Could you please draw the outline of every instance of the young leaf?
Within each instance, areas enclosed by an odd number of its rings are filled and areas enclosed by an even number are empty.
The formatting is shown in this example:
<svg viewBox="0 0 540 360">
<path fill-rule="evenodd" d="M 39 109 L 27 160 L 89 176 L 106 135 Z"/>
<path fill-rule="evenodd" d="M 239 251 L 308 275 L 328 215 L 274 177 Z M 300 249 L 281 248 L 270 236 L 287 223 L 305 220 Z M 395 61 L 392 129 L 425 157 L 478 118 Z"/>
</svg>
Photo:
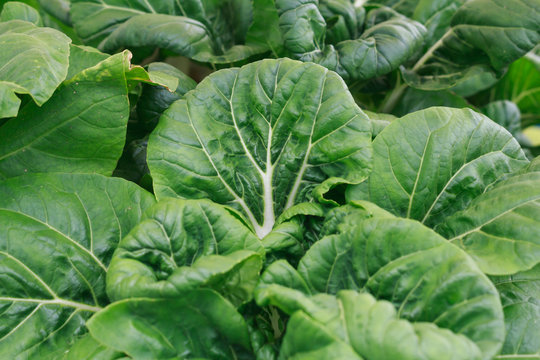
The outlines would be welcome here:
<svg viewBox="0 0 540 360">
<path fill-rule="evenodd" d="M 8 359 L 23 358 L 57 358 L 70 348 L 77 337 L 85 332 L 85 320 L 108 302 L 105 292 L 105 274 L 113 252 L 120 239 L 139 221 L 142 212 L 155 201 L 152 196 L 136 186 L 123 180 L 107 178 L 99 175 L 44 174 L 40 175 L 28 175 L 0 182 L 0 268 L 0 309 L 0 358 Z"/>
<path fill-rule="evenodd" d="M 206 287 L 214 289 L 235 304 L 239 305 L 251 299 L 253 289 L 258 278 L 264 254 L 264 250 L 260 241 L 249 229 L 232 215 L 222 206 L 206 200 L 191 200 L 169 199 L 158 203 L 148 211 L 144 220 L 131 231 L 120 243 L 112 261 L 107 277 L 107 292 L 112 301 L 131 297 L 174 298 L 191 289 Z"/>
<path fill-rule="evenodd" d="M 342 80 L 338 75 L 320 66 L 286 59 L 259 61 L 240 68 L 222 70 L 207 77 L 192 91 L 186 94 L 186 100 L 179 100 L 170 107 L 149 139 L 148 161 L 157 197 L 208 198 L 216 202 L 234 207 L 246 215 L 259 237 L 263 237 L 271 231 L 277 217 L 285 210 L 310 198 L 313 189 L 327 180 L 336 183 L 359 183 L 369 174 L 371 158 L 371 123 L 355 103 Z"/>
</svg>

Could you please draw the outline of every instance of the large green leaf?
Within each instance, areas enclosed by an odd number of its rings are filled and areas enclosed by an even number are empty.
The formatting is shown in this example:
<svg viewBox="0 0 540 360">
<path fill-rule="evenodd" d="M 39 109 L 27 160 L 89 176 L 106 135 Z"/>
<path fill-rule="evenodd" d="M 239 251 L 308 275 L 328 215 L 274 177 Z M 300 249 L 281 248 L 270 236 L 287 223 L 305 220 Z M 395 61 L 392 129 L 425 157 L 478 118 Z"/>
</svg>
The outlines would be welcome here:
<svg viewBox="0 0 540 360">
<path fill-rule="evenodd" d="M 121 238 L 139 221 L 142 212 L 154 202 L 153 197 L 135 185 L 120 179 L 112 179 L 97 175 L 46 174 L 42 175 L 27 175 L 0 182 L 0 317 L 0 359 L 57 359 L 70 347 L 77 337 L 85 332 L 85 319 L 108 303 L 105 291 L 105 274 L 113 252 Z"/>
<path fill-rule="evenodd" d="M 537 265 L 534 269 L 508 276 L 493 277 L 491 278 L 499 291 L 504 311 L 507 336 L 500 356 L 495 358 L 508 359 L 529 359 L 536 360 L 540 359 L 540 323 L 540 265 Z"/>
<path fill-rule="evenodd" d="M 540 106 L 540 56 L 531 53 L 512 64 L 506 74 L 497 85 L 490 90 L 490 100 L 509 100 L 515 103 L 519 107 L 523 121 L 527 124 L 539 123 L 540 117 L 538 110 Z"/>
<path fill-rule="evenodd" d="M 238 305 L 250 299 L 261 269 L 264 250 L 260 241 L 251 230 L 238 220 L 222 206 L 206 200 L 191 200 L 169 199 L 160 202 L 148 211 L 143 221 L 132 230 L 120 243 L 111 263 L 110 269 L 107 275 L 107 292 L 112 301 L 133 297 L 171 298 L 179 297 L 188 290 L 201 287 L 213 288 L 234 303 Z"/>
<path fill-rule="evenodd" d="M 332 184 L 361 182 L 369 174 L 371 159 L 371 123 L 354 102 L 343 81 L 338 75 L 320 66 L 286 59 L 255 62 L 241 68 L 222 70 L 204 79 L 195 89 L 186 94 L 186 99 L 175 102 L 164 115 L 150 138 L 148 148 L 148 161 L 157 197 L 208 198 L 219 203 L 229 205 L 243 212 L 261 238 L 270 232 L 278 216 L 285 210 L 310 198 L 312 190 L 327 180 Z"/>
<path fill-rule="evenodd" d="M 336 296 L 320 295 L 307 299 L 302 299 L 303 310 L 295 312 L 289 320 L 280 355 L 280 359 L 298 359 L 329 358 L 364 359 L 399 359 L 403 360 L 432 359 L 464 360 L 473 359 L 481 359 L 481 353 L 476 344 L 466 337 L 428 323 L 411 323 L 398 317 L 395 308 L 388 301 L 377 301 L 369 294 L 360 294 L 351 290 L 341 290 Z"/>
<path fill-rule="evenodd" d="M 143 2 L 134 0 L 123 1 L 113 0 L 72 0 L 72 14 L 75 29 L 84 41 L 107 52 L 115 51 L 119 49 L 149 46 L 167 49 L 198 61 L 212 63 L 232 63 L 270 50 L 256 33 L 250 36 L 249 25 L 254 21 L 260 21 L 261 16 L 254 11 L 252 2 L 244 0 L 237 1 L 231 0 L 226 1 L 194 0 L 175 1 L 147 0 Z"/>
<path fill-rule="evenodd" d="M 5 22 L 0 22 L 0 62 L 0 118 L 16 116 L 21 102 L 15 93 L 24 94 L 30 94 L 37 105 L 43 105 L 52 95 L 55 90 L 67 76 L 70 38 L 56 30 L 48 28 L 40 28 L 27 21 L 17 20 L 12 20 Z"/>
<path fill-rule="evenodd" d="M 127 81 L 127 73 L 130 69 L 129 61 L 130 55 L 128 51 L 108 58 L 97 65 L 81 72 L 62 84 L 50 100 L 41 107 L 31 102 L 24 106 L 17 117 L 8 121 L 2 126 L 0 134 L 0 179 L 28 173 L 51 172 L 92 172 L 110 175 L 114 169 L 124 146 L 129 109 Z"/>
<path fill-rule="evenodd" d="M 392 354 L 402 353 L 405 359 L 453 359 L 476 358 L 489 359 L 498 352 L 504 339 L 504 326 L 502 310 L 497 291 L 467 254 L 418 222 L 406 219 L 377 217 L 362 220 L 357 216 L 365 217 L 365 209 L 359 209 L 352 219 L 342 218 L 344 226 L 334 226 L 342 232 L 325 237 L 313 245 L 300 262 L 297 271 L 284 261 L 275 262 L 264 272 L 255 294 L 259 305 L 274 305 L 293 316 L 286 331 L 293 333 L 301 329 L 290 328 L 294 318 L 301 311 L 313 318 L 324 331 L 353 347 L 358 354 L 368 359 L 386 359 L 394 357 L 385 354 L 385 349 Z M 369 293 L 379 300 L 389 301 L 375 303 L 370 296 L 339 292 L 347 289 Z M 304 347 L 316 349 L 317 343 L 304 340 Z M 367 310 L 357 302 L 364 302 L 373 318 L 361 314 Z M 320 294 L 337 294 L 337 299 Z M 402 337 L 410 339 L 406 341 L 395 341 Z"/>
<path fill-rule="evenodd" d="M 452 87 L 472 77 L 486 73 L 490 73 L 494 76 L 501 76 L 506 66 L 518 59 L 530 50 L 540 42 L 540 2 L 536 0 L 471 0 L 464 3 L 452 17 L 450 29 L 432 46 L 412 68 L 403 70 L 404 77 L 408 84 L 414 87 L 426 90 L 439 90 Z M 477 92 L 484 88 L 477 88 Z M 477 83 L 478 87 L 483 84 Z"/>
<path fill-rule="evenodd" d="M 182 297 L 175 299 L 127 299 L 112 304 L 92 317 L 88 324 L 91 334 L 100 342 L 114 349 L 127 353 L 130 357 L 141 360 L 166 359 L 238 359 L 250 349 L 248 329 L 243 317 L 226 301 L 213 291 L 208 289 L 200 289 L 185 293 Z"/>
<path fill-rule="evenodd" d="M 436 227 L 437 231 L 459 246 L 465 249 L 478 263 L 486 273 L 495 274 L 510 274 L 529 269 L 540 262 L 540 171 L 516 175 L 498 183 L 479 196 L 465 209 L 454 214 L 446 219 Z"/>
<path fill-rule="evenodd" d="M 375 8 L 368 12 L 366 16 L 365 24 L 350 25 L 349 36 L 356 36 L 343 39 L 335 44 L 324 44 L 327 24 L 323 16 L 325 8 L 319 9 L 317 0 L 304 1 L 296 0 L 277 0 L 276 4 L 280 17 L 280 27 L 283 38 L 284 47 L 292 57 L 305 61 L 315 62 L 337 72 L 347 81 L 364 81 L 377 76 L 385 74 L 395 69 L 421 48 L 425 29 L 422 25 L 403 16 L 387 8 Z M 340 5 L 353 14 L 358 11 L 350 1 L 340 1 Z M 363 28 L 363 32 L 358 31 Z"/>
<path fill-rule="evenodd" d="M 467 207 L 470 202 L 500 177 L 526 166 L 528 162 L 516 140 L 503 128 L 484 116 L 468 109 L 461 110 L 441 107 L 434 107 L 407 115 L 400 119 L 394 121 L 383 130 L 373 142 L 374 156 L 374 164 L 373 171 L 366 183 L 348 190 L 348 199 L 362 199 L 369 200 L 399 216 L 416 219 L 430 226 L 434 226 L 450 215 Z"/>
</svg>

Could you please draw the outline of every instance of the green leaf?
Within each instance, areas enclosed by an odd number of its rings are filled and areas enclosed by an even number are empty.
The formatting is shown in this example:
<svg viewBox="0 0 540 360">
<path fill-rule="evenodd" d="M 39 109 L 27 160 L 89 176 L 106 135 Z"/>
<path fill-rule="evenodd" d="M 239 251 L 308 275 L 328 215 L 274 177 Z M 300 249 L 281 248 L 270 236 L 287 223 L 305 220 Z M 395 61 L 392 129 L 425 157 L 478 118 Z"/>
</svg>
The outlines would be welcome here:
<svg viewBox="0 0 540 360">
<path fill-rule="evenodd" d="M 279 18 L 274 0 L 253 0 L 253 20 L 246 35 L 246 43 L 267 48 L 277 57 L 282 51 L 283 41 L 279 27 Z"/>
<path fill-rule="evenodd" d="M 22 108 L 17 118 L 12 119 L 3 124 L 0 136 L 0 179 L 28 173 L 49 172 L 92 172 L 110 175 L 114 169 L 123 149 L 129 112 L 126 75 L 129 70 L 129 51 L 110 57 L 97 65 L 83 71 L 62 84 L 50 100 L 41 107 L 31 102 Z"/>
<path fill-rule="evenodd" d="M 383 348 L 413 359 L 423 358 L 434 359 L 453 358 L 454 351 L 448 350 L 455 345 L 457 353 L 455 359 L 472 358 L 491 359 L 499 350 L 504 339 L 504 326 L 502 310 L 497 291 L 472 260 L 461 250 L 431 230 L 412 220 L 397 218 L 345 219 L 341 222 L 357 225 L 341 227 L 342 233 L 325 237 L 313 245 L 300 262 L 297 271 L 285 262 L 274 262 L 263 274 L 255 295 L 258 305 L 273 305 L 294 316 L 301 311 L 316 320 L 324 331 L 343 342 L 349 343 L 359 355 L 369 359 L 386 359 Z M 388 301 L 375 303 L 371 296 L 359 295 L 354 292 L 339 292 L 347 289 L 370 294 L 378 300 Z M 363 314 L 371 306 L 375 307 L 369 312 L 374 318 L 372 326 Z M 401 332 L 410 341 L 395 341 L 399 336 L 392 331 Z M 324 294 L 336 294 L 342 305 L 337 307 L 336 298 Z M 303 345 L 310 348 L 317 345 L 310 341 Z M 291 327 L 292 318 L 286 331 L 299 331 Z M 420 340 L 414 340 L 415 334 Z M 386 328 L 390 333 L 384 334 Z"/>
<path fill-rule="evenodd" d="M 394 115 L 383 113 L 377 113 L 369 111 L 364 111 L 371 121 L 372 125 L 372 133 L 373 139 L 387 126 L 394 120 L 397 119 Z"/>
<path fill-rule="evenodd" d="M 148 161 L 157 197 L 208 198 L 216 202 L 234 207 L 247 217 L 260 238 L 268 234 L 281 213 L 296 204 L 310 200 L 312 189 L 336 175 L 349 183 L 357 183 L 365 179 L 370 170 L 371 154 L 371 123 L 354 102 L 343 81 L 338 75 L 320 66 L 286 59 L 257 61 L 241 68 L 222 70 L 207 77 L 195 89 L 186 94 L 186 99 L 175 102 L 163 115 L 158 126 L 149 138 Z"/>
<path fill-rule="evenodd" d="M 472 201 L 467 208 L 450 216 L 437 226 L 436 230 L 455 244 L 465 249 L 477 262 L 483 271 L 490 274 L 502 275 L 510 274 L 529 269 L 540 262 L 540 171 L 522 174 L 518 174 L 498 183 Z"/>
<path fill-rule="evenodd" d="M 253 4 L 245 1 L 207 1 L 187 0 L 180 2 L 149 0 L 142 2 L 131 0 L 120 3 L 114 0 L 73 0 L 71 9 L 75 28 L 85 43 L 99 47 L 104 52 L 111 52 L 119 49 L 148 46 L 164 48 L 198 61 L 216 64 L 236 62 L 270 50 L 260 42 L 247 41 L 246 36 L 249 24 L 259 19 L 261 15 L 253 12 Z"/>
<path fill-rule="evenodd" d="M 303 311 L 295 312 L 290 319 L 280 355 L 284 359 L 312 359 L 314 352 L 319 356 L 337 351 L 344 354 L 339 358 L 356 359 L 401 359 L 405 360 L 428 359 L 453 359 L 457 360 L 482 359 L 481 354 L 476 344 L 464 336 L 428 323 L 412 323 L 398 318 L 395 308 L 388 301 L 376 301 L 370 294 L 362 294 L 349 290 L 342 290 L 335 296 L 320 295 L 312 298 L 313 303 Z"/>
<path fill-rule="evenodd" d="M 26 21 L 12 20 L 5 22 L 0 22 L 0 64 L 3 64 L 0 68 L 0 118 L 16 116 L 20 105 L 20 99 L 14 94 L 30 94 L 36 103 L 41 106 L 50 98 L 55 90 L 66 77 L 68 68 L 69 49 L 70 39 L 59 31 L 48 28 L 39 28 Z"/>
<path fill-rule="evenodd" d="M 125 355 L 101 344 L 88 333 L 79 338 L 69 350 L 63 359 L 66 360 L 114 360 L 123 358 Z"/>
<path fill-rule="evenodd" d="M 531 53 L 525 57 L 518 60 L 510 66 L 506 74 L 496 86 L 491 89 L 490 94 L 490 99 L 495 100 L 509 100 L 515 103 L 519 108 L 523 119 L 526 124 L 538 123 L 540 120 L 540 116 L 537 111 L 540 105 L 540 57 Z"/>
<path fill-rule="evenodd" d="M 503 128 L 484 116 L 468 109 L 459 110 L 450 108 L 435 107 L 413 113 L 392 122 L 373 141 L 374 163 L 373 171 L 366 184 L 348 189 L 348 200 L 364 199 L 371 201 L 396 215 L 419 220 L 429 226 L 434 226 L 457 211 L 464 209 L 491 184 L 504 175 L 515 171 L 527 165 L 528 161 L 516 140 Z"/>
<path fill-rule="evenodd" d="M 249 301 L 262 266 L 263 246 L 254 234 L 223 207 L 207 200 L 191 200 L 169 199 L 158 203 L 148 211 L 143 221 L 132 230 L 119 244 L 107 275 L 107 292 L 112 301 L 133 297 L 177 297 L 188 290 L 203 287 L 212 288 L 237 305 Z"/>
<path fill-rule="evenodd" d="M 148 69 L 149 74 L 164 74 L 177 79 L 177 86 L 171 88 L 174 92 L 165 88 L 147 84 L 143 85 L 143 91 L 137 103 L 137 109 L 138 121 L 142 122 L 144 128 L 150 131 L 154 129 L 157 124 L 160 117 L 167 108 L 175 101 L 183 97 L 183 95 L 196 87 L 196 82 L 192 79 L 176 68 L 169 64 L 156 62 L 149 64 Z"/>
<path fill-rule="evenodd" d="M 506 129 L 514 136 L 515 136 L 520 132 L 521 128 L 521 114 L 519 109 L 516 104 L 510 101 L 504 100 L 500 100 L 489 103 L 482 108 L 482 112 L 491 119 Z"/>
<path fill-rule="evenodd" d="M 371 78 L 388 73 L 396 69 L 422 46 L 425 29 L 422 25 L 403 16 L 387 8 L 375 8 L 368 12 L 366 16 L 364 32 L 358 36 L 344 40 L 334 44 L 323 44 L 327 25 L 318 7 L 318 1 L 281 0 L 275 2 L 280 14 L 280 27 L 282 34 L 285 48 L 293 57 L 304 61 L 315 62 L 335 71 L 347 81 L 365 81 Z M 354 6 L 349 2 L 349 11 L 355 13 Z"/>
<path fill-rule="evenodd" d="M 464 4 L 467 0 L 407 0 L 403 1 L 393 0 L 369 0 L 368 4 L 374 3 L 391 7 L 396 11 L 410 18 L 423 24 L 427 30 L 424 46 L 425 50 L 435 43 L 449 28 L 452 17 L 459 7 Z"/>
<path fill-rule="evenodd" d="M 518 59 L 530 50 L 540 42 L 540 21 L 537 15 L 540 10 L 540 5 L 537 0 L 471 0 L 462 5 L 452 17 L 450 29 L 432 46 L 412 68 L 408 69 L 403 68 L 402 72 L 406 81 L 410 86 L 425 90 L 440 90 L 452 87 L 474 76 L 485 73 L 490 73 L 497 77 L 501 76 L 506 66 Z M 484 88 L 477 88 L 477 92 Z"/>
<path fill-rule="evenodd" d="M 139 221 L 142 212 L 154 202 L 153 197 L 135 185 L 120 179 L 107 178 L 100 175 L 43 174 L 39 175 L 28 175 L 0 182 L 0 273 L 4 274 L 0 279 L 0 358 L 9 359 L 48 358 L 57 359 L 73 344 L 77 336 L 85 333 L 85 320 L 108 302 L 105 292 L 105 274 L 113 252 L 120 239 Z"/>
<path fill-rule="evenodd" d="M 537 337 L 540 332 L 540 293 L 540 264 L 533 268 L 534 269 L 508 276 L 492 277 L 491 279 L 499 291 L 504 311 L 507 336 L 500 356 L 495 358 L 514 359 L 540 359 L 540 339 Z"/>
<path fill-rule="evenodd" d="M 449 91 L 424 91 L 408 87 L 404 92 L 392 111 L 394 115 L 401 117 L 416 111 L 426 109 L 433 106 L 443 106 L 457 108 L 465 108 L 470 106 L 464 98 Z"/>
<path fill-rule="evenodd" d="M 4 4 L 0 13 L 0 22 L 6 22 L 12 20 L 20 20 L 29 22 L 37 26 L 43 26 L 42 21 L 38 11 L 30 6 L 19 2 L 9 1 Z"/>
<path fill-rule="evenodd" d="M 112 304 L 92 317 L 87 325 L 92 335 L 100 342 L 112 348 L 126 353 L 134 359 L 162 359 L 198 358 L 215 359 L 233 359 L 250 349 L 247 324 L 235 308 L 212 290 L 201 289 L 189 292 L 177 299 L 127 299 Z"/>
<path fill-rule="evenodd" d="M 70 60 L 69 64 L 68 73 L 66 80 L 68 80 L 72 78 L 84 70 L 95 66 L 110 57 L 106 54 L 94 48 L 86 46 L 70 44 Z"/>
<path fill-rule="evenodd" d="M 67 25 L 71 25 L 70 12 L 70 3 L 73 1 L 67 0 L 38 0 L 39 3 L 44 11 L 63 22 L 63 23 Z"/>
</svg>

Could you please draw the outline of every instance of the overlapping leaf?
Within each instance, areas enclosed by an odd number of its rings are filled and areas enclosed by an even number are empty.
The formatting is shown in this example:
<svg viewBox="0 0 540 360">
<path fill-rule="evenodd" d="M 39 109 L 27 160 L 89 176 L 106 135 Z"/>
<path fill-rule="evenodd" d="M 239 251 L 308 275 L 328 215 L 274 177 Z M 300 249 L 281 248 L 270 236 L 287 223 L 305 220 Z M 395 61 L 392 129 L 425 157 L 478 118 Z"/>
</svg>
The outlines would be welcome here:
<svg viewBox="0 0 540 360">
<path fill-rule="evenodd" d="M 0 22 L 0 83 L 0 118 L 12 117 L 17 115 L 21 101 L 16 94 L 30 94 L 37 105 L 43 105 L 52 95 L 55 90 L 67 76 L 70 38 L 56 30 L 48 28 L 40 28 L 29 22 L 20 20 L 11 20 L 4 22 Z"/>
<path fill-rule="evenodd" d="M 239 305 L 250 300 L 263 262 L 264 250 L 261 243 L 251 230 L 223 207 L 206 200 L 189 200 L 169 199 L 161 202 L 148 211 L 144 220 L 128 235 L 120 242 L 107 275 L 107 292 L 113 301 L 132 297 L 171 298 L 182 297 L 184 292 L 202 287 L 213 288 L 235 304 Z"/>
<path fill-rule="evenodd" d="M 85 332 L 85 320 L 108 302 L 105 292 L 105 274 L 113 252 L 120 239 L 139 221 L 142 212 L 154 202 L 153 197 L 133 184 L 120 179 L 112 179 L 97 175 L 48 174 L 44 175 L 29 175 L 0 182 L 0 265 L 1 269 L 0 284 L 0 357 L 5 359 L 42 358 L 59 358 L 73 343 L 77 337 Z"/>
<path fill-rule="evenodd" d="M 244 358 L 250 349 L 248 329 L 244 320 L 234 307 L 212 290 L 200 289 L 188 292 L 178 299 L 127 299 L 112 304 L 97 314 L 89 321 L 88 326 L 93 337 L 112 348 L 126 353 L 133 358 L 142 360 L 188 358 L 221 359 L 231 359 Z"/>
<path fill-rule="evenodd" d="M 502 176 L 524 167 L 528 162 L 516 140 L 503 128 L 484 116 L 467 109 L 461 110 L 441 107 L 427 109 L 410 114 L 394 121 L 381 132 L 374 142 L 374 168 L 368 182 L 350 190 L 349 199 L 364 199 L 372 201 L 399 216 L 416 219 L 430 226 L 434 226 L 447 216 L 466 207 L 474 198 L 484 192 L 486 187 Z"/>
<path fill-rule="evenodd" d="M 537 266 L 532 269 L 527 271 L 508 276 L 493 277 L 491 278 L 499 291 L 504 311 L 506 328 L 506 339 L 501 354 L 498 358 L 515 359 L 540 359 L 540 341 L 537 335 L 540 331 L 540 266 Z"/>
<path fill-rule="evenodd" d="M 422 25 L 403 16 L 388 8 L 379 8 L 369 9 L 364 23 L 363 14 L 365 9 L 356 7 L 349 1 L 322 1 L 320 7 L 317 0 L 303 1 L 277 0 L 276 5 L 280 18 L 279 24 L 283 39 L 284 48 L 295 58 L 318 63 L 338 73 L 347 81 L 364 81 L 377 76 L 385 74 L 397 68 L 421 48 L 425 29 Z M 340 25 L 345 28 L 339 32 L 344 35 L 336 36 L 335 27 Z M 335 43 L 324 43 L 328 31 L 330 41 L 335 40 Z M 327 24 L 339 21 L 331 27 Z"/>
<path fill-rule="evenodd" d="M 450 216 L 437 226 L 436 230 L 455 244 L 465 249 L 479 264 L 486 273 L 495 274 L 510 274 L 529 269 L 540 262 L 540 242 L 539 238 L 540 220 L 540 172 L 533 172 L 516 175 L 498 183 L 475 199 L 467 208 Z"/>
<path fill-rule="evenodd" d="M 245 214 L 260 238 L 271 231 L 277 217 L 285 210 L 300 202 L 310 199 L 312 190 L 325 181 L 335 184 L 360 182 L 369 174 L 371 157 L 371 125 L 368 119 L 356 105 L 341 78 L 336 74 L 320 66 L 286 59 L 256 62 L 238 69 L 223 70 L 208 77 L 186 96 L 186 100 L 179 100 L 170 107 L 151 136 L 148 147 L 148 161 L 157 197 L 208 198 L 216 202 L 233 206 Z"/>
<path fill-rule="evenodd" d="M 396 218 L 346 219 L 355 212 L 350 209 L 345 217 L 341 217 L 343 226 L 333 226 L 342 230 L 335 235 L 327 236 L 312 246 L 301 261 L 297 271 L 284 261 L 274 262 L 264 273 L 255 295 L 259 305 L 276 305 L 291 316 L 282 349 L 282 357 L 308 358 L 310 352 L 329 347 L 345 349 L 341 354 L 357 354 L 354 358 L 385 359 L 401 353 L 400 358 L 413 359 L 489 359 L 499 351 L 504 337 L 504 327 L 501 307 L 496 289 L 466 254 L 429 229 L 414 221 Z M 343 292 L 344 288 L 369 293 L 382 302 L 375 302 L 371 296 L 360 295 L 353 291 Z M 365 218 L 366 210 L 360 209 L 358 215 Z M 336 294 L 335 298 L 320 294 Z M 311 337 L 322 340 L 311 342 Z M 329 354 L 326 350 L 317 354 Z"/>
<path fill-rule="evenodd" d="M 426 90 L 438 90 L 449 88 L 474 77 L 489 74 L 493 77 L 500 77 L 508 65 L 534 48 L 540 41 L 540 2 L 536 0 L 473 0 L 463 3 L 451 18 L 450 27 L 446 33 L 434 44 L 430 47 L 413 67 L 408 69 L 403 69 L 404 77 L 408 84 L 414 87 Z M 477 82 L 467 84 L 476 88 L 467 90 L 470 94 L 483 89 L 492 83 Z"/>
<path fill-rule="evenodd" d="M 364 199 L 372 201 L 397 215 L 420 220 L 463 248 L 477 260 L 483 270 L 491 274 L 508 274 L 533 267 L 538 261 L 536 236 L 529 236 L 537 225 L 537 215 L 530 210 L 536 208 L 534 187 L 538 184 L 534 173 L 498 184 L 488 191 L 490 186 L 502 177 L 525 167 L 528 163 L 518 143 L 507 131 L 484 116 L 471 111 L 446 108 L 432 108 L 405 116 L 386 127 L 374 141 L 374 168 L 367 183 L 348 190 L 349 199 Z M 518 215 L 524 212 L 529 213 L 524 218 Z"/>
<path fill-rule="evenodd" d="M 259 8 L 254 6 L 251 1 L 227 1 L 219 2 L 202 0 L 174 1 L 148 0 L 143 2 L 131 0 L 126 1 L 108 0 L 72 0 L 71 12 L 74 26 L 81 38 L 87 43 L 107 52 L 115 51 L 122 48 L 149 47 L 161 47 L 198 61 L 212 63 L 233 63 L 270 50 L 256 33 L 252 34 L 250 25 L 264 20 L 264 14 L 259 14 Z"/>
<path fill-rule="evenodd" d="M 0 148 L 0 179 L 28 173 L 59 171 L 64 172 L 93 172 L 110 175 L 115 167 L 124 145 L 129 109 L 126 74 L 129 70 L 129 51 L 111 57 L 95 66 L 85 70 L 62 84 L 51 99 L 41 107 L 29 102 L 20 112 L 18 117 L 10 120 L 2 126 Z"/>
</svg>

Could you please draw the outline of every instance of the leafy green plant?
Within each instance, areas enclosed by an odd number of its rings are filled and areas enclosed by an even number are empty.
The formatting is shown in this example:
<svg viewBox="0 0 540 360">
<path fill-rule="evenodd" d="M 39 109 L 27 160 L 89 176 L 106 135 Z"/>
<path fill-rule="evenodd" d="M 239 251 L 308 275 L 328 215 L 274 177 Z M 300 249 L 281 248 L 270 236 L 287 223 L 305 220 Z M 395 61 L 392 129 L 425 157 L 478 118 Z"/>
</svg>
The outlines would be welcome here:
<svg viewBox="0 0 540 360">
<path fill-rule="evenodd" d="M 0 2 L 0 357 L 4 359 L 307 359 L 540 359 L 540 158 L 538 149 L 524 137 L 523 129 L 538 124 L 540 13 L 539 0 L 366 0 L 181 0 L 28 0 Z"/>
</svg>

